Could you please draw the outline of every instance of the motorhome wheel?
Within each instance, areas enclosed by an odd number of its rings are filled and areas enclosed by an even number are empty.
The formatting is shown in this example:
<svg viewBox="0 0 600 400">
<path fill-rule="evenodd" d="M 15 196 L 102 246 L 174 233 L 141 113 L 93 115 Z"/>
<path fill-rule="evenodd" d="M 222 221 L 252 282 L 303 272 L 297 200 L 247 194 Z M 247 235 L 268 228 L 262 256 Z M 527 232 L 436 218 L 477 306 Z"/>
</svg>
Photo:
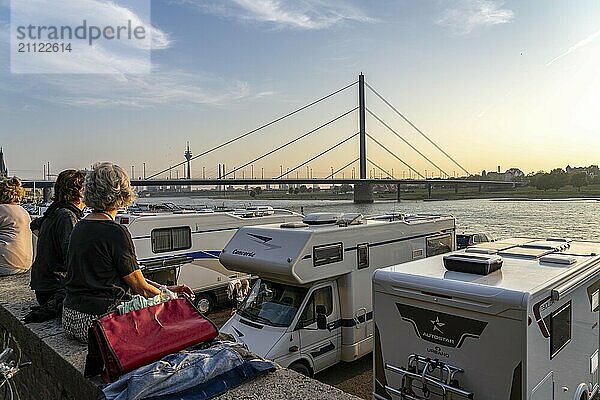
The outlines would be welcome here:
<svg viewBox="0 0 600 400">
<path fill-rule="evenodd" d="M 196 306 L 201 313 L 207 313 L 213 310 L 215 302 L 215 301 L 211 295 L 206 293 L 199 293 L 201 294 L 196 294 L 195 298 L 195 302 Z"/>
<path fill-rule="evenodd" d="M 305 376 L 310 377 L 311 375 L 310 370 L 305 364 L 300 362 L 296 362 L 296 363 L 291 364 L 288 368 Z"/>
</svg>

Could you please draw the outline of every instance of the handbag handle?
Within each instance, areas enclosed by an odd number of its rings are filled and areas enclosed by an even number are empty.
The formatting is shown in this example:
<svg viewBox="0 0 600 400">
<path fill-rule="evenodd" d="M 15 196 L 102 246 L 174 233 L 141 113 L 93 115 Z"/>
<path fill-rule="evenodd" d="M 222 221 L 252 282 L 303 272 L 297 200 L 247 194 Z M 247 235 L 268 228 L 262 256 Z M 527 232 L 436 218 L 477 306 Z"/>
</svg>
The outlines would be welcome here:
<svg viewBox="0 0 600 400">
<path fill-rule="evenodd" d="M 153 315 L 154 319 L 161 328 L 164 328 L 163 324 L 160 322 L 156 314 L 156 312 L 153 312 Z"/>
</svg>

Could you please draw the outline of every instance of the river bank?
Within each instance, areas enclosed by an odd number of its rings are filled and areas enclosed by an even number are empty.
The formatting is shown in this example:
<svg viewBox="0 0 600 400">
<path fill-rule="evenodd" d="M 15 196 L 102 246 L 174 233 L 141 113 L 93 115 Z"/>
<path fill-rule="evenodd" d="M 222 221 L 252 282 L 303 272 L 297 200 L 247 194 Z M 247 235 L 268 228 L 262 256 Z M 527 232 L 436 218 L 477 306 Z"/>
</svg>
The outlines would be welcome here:
<svg viewBox="0 0 600 400">
<path fill-rule="evenodd" d="M 413 200 L 420 201 L 482 199 L 523 200 L 554 200 L 577 199 L 600 200 L 600 185 L 590 185 L 579 190 L 570 186 L 555 190 L 539 190 L 529 186 L 505 189 L 501 188 L 472 187 L 468 188 L 433 188 L 430 197 L 427 188 L 414 188 L 402 190 L 399 196 L 397 192 L 388 192 L 374 191 L 374 201 L 405 200 Z M 174 192 L 170 191 L 147 192 L 140 196 L 141 202 L 145 198 L 185 197 L 190 198 L 206 198 L 213 199 L 259 201 L 268 200 L 297 200 L 301 201 L 326 200 L 353 200 L 353 192 L 344 192 L 340 193 L 327 189 L 294 193 L 286 191 L 268 191 L 264 190 L 260 193 L 256 193 L 249 190 L 235 190 L 221 191 L 207 190 Z"/>
</svg>

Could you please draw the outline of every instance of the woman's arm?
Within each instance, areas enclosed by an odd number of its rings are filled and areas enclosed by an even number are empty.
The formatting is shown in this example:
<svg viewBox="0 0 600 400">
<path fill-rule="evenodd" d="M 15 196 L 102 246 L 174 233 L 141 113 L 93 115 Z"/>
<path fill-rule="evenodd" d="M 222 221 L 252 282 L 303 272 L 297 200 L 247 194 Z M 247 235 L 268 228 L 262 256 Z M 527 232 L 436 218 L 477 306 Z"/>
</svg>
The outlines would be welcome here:
<svg viewBox="0 0 600 400">
<path fill-rule="evenodd" d="M 139 269 L 138 269 L 123 277 L 124 280 L 131 289 L 134 294 L 138 294 L 147 298 L 155 297 L 153 296 L 160 294 L 160 290 L 156 287 L 148 283 Z"/>
<path fill-rule="evenodd" d="M 169 290 L 175 293 L 179 296 L 187 298 L 194 299 L 194 293 L 190 287 L 184 284 L 180 284 L 182 285 L 178 285 L 166 286 Z M 148 279 L 146 279 L 147 283 L 159 289 L 161 285 Z"/>
</svg>

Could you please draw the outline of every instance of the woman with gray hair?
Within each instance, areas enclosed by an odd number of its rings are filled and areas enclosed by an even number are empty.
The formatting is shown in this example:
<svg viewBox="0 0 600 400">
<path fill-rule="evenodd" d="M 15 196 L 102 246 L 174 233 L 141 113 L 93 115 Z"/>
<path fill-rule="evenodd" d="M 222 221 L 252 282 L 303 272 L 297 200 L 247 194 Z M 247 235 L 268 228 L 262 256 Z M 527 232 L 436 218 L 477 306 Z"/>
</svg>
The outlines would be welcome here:
<svg viewBox="0 0 600 400">
<path fill-rule="evenodd" d="M 150 298 L 160 293 L 159 285 L 144 278 L 139 268 L 131 236 L 127 229 L 114 221 L 118 209 L 128 206 L 136 198 L 126 172 L 117 165 L 107 162 L 96 164 L 86 177 L 84 187 L 84 203 L 94 211 L 76 224 L 71 234 L 67 264 L 66 295 L 63 305 L 62 323 L 66 332 L 78 340 L 86 343 L 88 330 L 93 320 L 114 309 L 122 301 L 130 299 L 131 294 L 137 294 Z M 190 288 L 184 285 L 168 287 L 179 295 L 194 297 Z"/>
<path fill-rule="evenodd" d="M 10 178 L 0 179 L 0 276 L 12 275 L 26 272 L 30 269 L 33 259 L 32 234 L 29 228 L 31 220 L 27 211 L 19 204 L 24 195 L 24 190 L 19 179 L 15 177 Z"/>
</svg>

